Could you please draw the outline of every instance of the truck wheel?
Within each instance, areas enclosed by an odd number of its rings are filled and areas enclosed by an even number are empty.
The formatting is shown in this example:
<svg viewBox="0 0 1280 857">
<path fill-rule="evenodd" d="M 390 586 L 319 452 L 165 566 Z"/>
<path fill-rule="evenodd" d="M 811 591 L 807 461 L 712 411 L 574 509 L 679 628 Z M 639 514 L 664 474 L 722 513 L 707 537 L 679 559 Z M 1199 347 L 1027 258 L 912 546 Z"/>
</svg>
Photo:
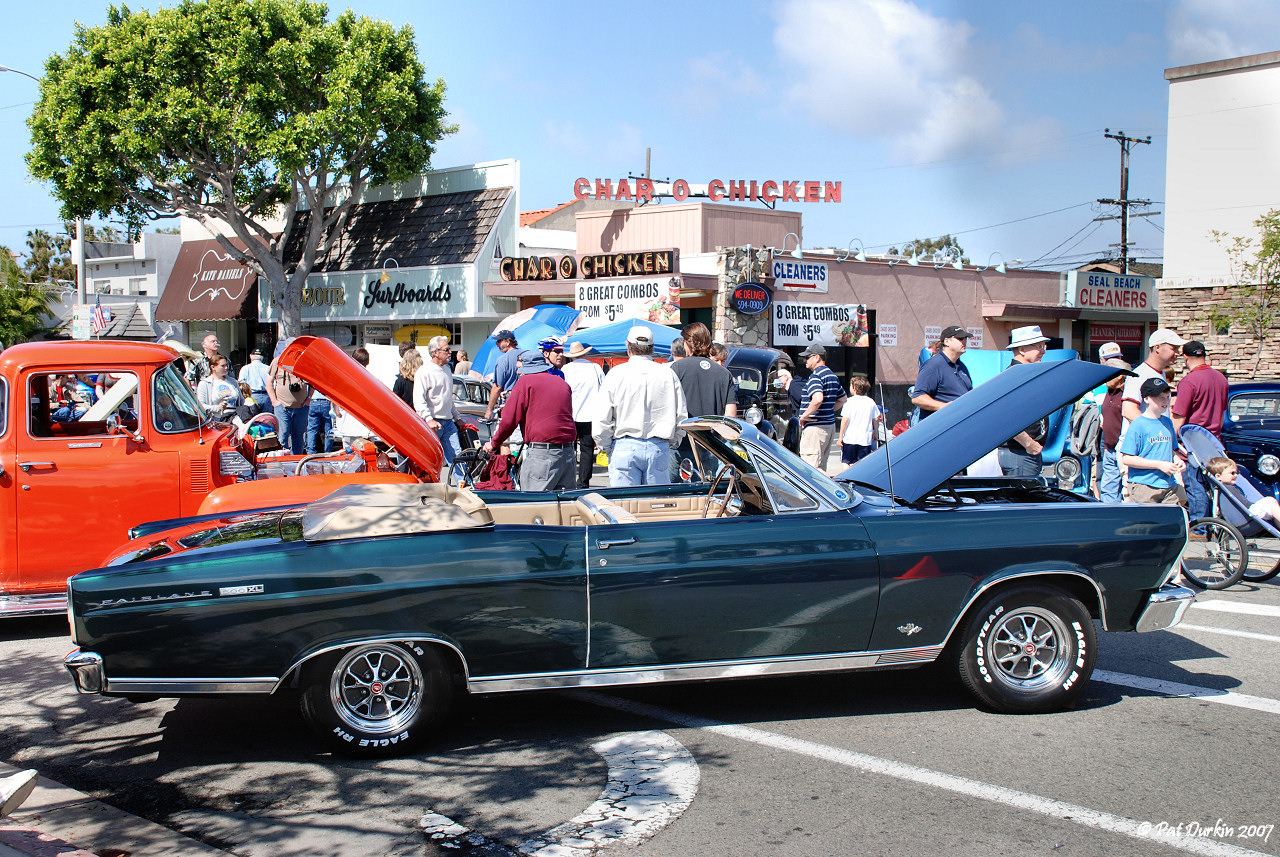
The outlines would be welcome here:
<svg viewBox="0 0 1280 857">
<path fill-rule="evenodd" d="M 312 729 L 338 753 L 355 757 L 381 757 L 403 754 L 427 738 L 432 726 L 446 715 L 453 697 L 449 669 L 437 650 L 412 643 L 379 642 L 360 645 L 328 656 L 308 671 L 311 680 L 301 696 L 301 710 Z"/>
<path fill-rule="evenodd" d="M 1041 713 L 1063 709 L 1074 703 L 1086 686 L 1096 663 L 1096 634 L 1089 612 L 1079 600 L 1057 588 L 1044 585 L 1025 585 L 1002 589 L 980 601 L 963 625 L 957 665 L 960 677 L 967 688 L 986 708 L 1007 713 Z"/>
</svg>

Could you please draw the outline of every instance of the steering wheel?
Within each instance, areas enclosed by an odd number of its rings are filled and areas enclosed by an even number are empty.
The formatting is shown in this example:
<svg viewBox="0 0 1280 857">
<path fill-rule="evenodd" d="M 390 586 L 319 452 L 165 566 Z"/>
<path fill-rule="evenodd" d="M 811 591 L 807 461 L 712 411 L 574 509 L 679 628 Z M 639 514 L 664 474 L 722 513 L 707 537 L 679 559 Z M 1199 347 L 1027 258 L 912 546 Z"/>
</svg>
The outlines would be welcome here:
<svg viewBox="0 0 1280 857">
<path fill-rule="evenodd" d="M 714 501 L 717 490 L 723 481 L 727 479 L 727 485 L 723 494 L 719 499 L 719 507 L 714 517 L 718 518 L 723 516 L 736 487 L 738 476 L 736 468 L 727 465 L 718 472 L 710 488 L 700 517 L 706 519 Z"/>
</svg>

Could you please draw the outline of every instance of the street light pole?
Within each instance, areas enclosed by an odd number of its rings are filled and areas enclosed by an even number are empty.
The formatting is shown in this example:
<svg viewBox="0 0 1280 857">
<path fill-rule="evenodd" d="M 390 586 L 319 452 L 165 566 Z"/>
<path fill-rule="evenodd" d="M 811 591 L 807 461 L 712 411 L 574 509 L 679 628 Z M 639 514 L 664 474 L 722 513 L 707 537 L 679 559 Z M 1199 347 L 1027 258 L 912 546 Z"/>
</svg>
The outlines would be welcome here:
<svg viewBox="0 0 1280 857">
<path fill-rule="evenodd" d="M 0 73 L 5 72 L 11 72 L 20 74 L 28 77 L 40 83 L 40 79 L 35 77 L 35 76 L 17 69 L 11 68 L 0 64 Z"/>
</svg>

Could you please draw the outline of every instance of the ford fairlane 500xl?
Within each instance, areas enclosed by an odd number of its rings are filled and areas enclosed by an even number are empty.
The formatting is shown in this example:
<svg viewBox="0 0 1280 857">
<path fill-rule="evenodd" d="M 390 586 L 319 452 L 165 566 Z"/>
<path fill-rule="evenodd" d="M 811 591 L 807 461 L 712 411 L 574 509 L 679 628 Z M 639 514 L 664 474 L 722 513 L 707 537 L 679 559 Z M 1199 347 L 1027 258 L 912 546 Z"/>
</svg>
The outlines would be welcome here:
<svg viewBox="0 0 1280 857">
<path fill-rule="evenodd" d="M 77 648 L 65 662 L 81 692 L 141 698 L 297 691 L 307 720 L 335 750 L 354 755 L 399 754 L 430 735 L 457 692 L 495 692 L 913 666 L 944 660 L 983 706 L 1000 712 L 1046 712 L 1069 706 L 1082 694 L 1097 660 L 1095 620 L 1111 631 L 1154 630 L 1177 623 L 1194 595 L 1171 581 L 1187 539 L 1187 521 L 1180 507 L 1103 504 L 1035 478 L 972 478 L 955 475 L 1037 416 L 1049 414 L 1117 371 L 1077 360 L 1012 368 L 951 404 L 832 480 L 741 421 L 700 417 L 682 425 L 695 443 L 702 482 L 560 494 L 481 493 L 439 484 L 350 486 L 296 508 L 141 529 L 107 567 L 79 574 L 69 582 L 70 617 Z"/>
</svg>

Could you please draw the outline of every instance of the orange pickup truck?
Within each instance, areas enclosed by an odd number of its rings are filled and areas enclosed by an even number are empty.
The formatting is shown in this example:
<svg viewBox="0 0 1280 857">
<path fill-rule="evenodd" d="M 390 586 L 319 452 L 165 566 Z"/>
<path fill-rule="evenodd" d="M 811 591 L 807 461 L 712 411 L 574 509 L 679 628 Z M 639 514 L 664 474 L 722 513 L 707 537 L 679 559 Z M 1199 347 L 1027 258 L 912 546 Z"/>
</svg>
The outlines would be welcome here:
<svg viewBox="0 0 1280 857">
<path fill-rule="evenodd" d="M 148 343 L 99 341 L 28 343 L 0 352 L 0 617 L 58 612 L 65 608 L 66 578 L 99 562 L 128 538 L 128 528 L 151 521 L 308 502 L 352 482 L 437 481 L 444 457 L 438 440 L 410 408 L 332 342 L 314 337 L 297 337 L 281 356 L 281 365 L 318 388 L 367 426 L 400 460 L 396 470 L 375 469 L 387 456 L 288 456 L 259 452 L 253 438 L 208 416 L 185 381 L 182 362 L 169 347 Z M 95 403 L 88 396 L 60 399 L 62 392 L 100 380 L 103 390 Z"/>
</svg>

